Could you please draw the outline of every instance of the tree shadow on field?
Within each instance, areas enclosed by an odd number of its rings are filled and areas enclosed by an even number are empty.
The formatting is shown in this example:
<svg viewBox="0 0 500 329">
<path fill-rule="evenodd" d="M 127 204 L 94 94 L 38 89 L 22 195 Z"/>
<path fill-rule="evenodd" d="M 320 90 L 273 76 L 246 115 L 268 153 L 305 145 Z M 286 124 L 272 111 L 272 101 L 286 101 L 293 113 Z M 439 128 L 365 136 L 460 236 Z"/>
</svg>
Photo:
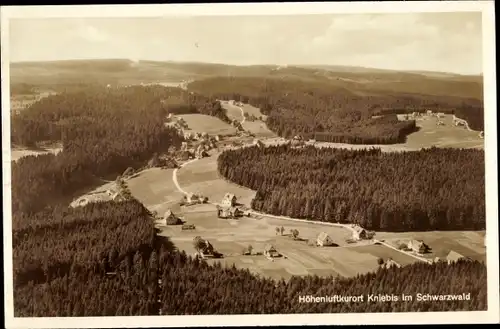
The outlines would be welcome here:
<svg viewBox="0 0 500 329">
<path fill-rule="evenodd" d="M 161 231 L 162 230 L 156 229 L 155 230 L 156 235 L 154 243 L 154 249 L 159 251 L 162 247 L 165 251 L 173 252 L 178 250 L 174 243 L 171 241 L 169 237 L 158 235 Z"/>
</svg>

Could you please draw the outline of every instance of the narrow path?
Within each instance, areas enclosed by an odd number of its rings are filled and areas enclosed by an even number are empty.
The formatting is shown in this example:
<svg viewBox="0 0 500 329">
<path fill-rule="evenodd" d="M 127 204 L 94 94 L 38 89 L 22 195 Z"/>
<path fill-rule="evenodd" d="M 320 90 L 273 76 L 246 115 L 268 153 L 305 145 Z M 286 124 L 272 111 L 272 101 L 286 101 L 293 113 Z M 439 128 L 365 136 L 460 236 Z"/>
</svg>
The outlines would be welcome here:
<svg viewBox="0 0 500 329">
<path fill-rule="evenodd" d="M 197 161 L 199 159 L 193 159 L 191 160 L 186 162 L 181 165 L 180 168 L 175 168 L 173 172 L 172 173 L 172 179 L 177 189 L 182 193 L 186 195 L 190 194 L 189 193 L 182 189 L 183 188 L 179 185 L 177 175 L 178 169 L 180 169 L 193 162 Z"/>
<path fill-rule="evenodd" d="M 246 121 L 246 117 L 245 117 L 243 108 L 239 106 L 237 106 L 240 110 L 241 111 L 242 119 L 241 124 L 242 124 Z"/>
<path fill-rule="evenodd" d="M 349 230 L 354 233 L 354 228 L 349 224 L 331 223 L 319 221 L 306 220 L 302 219 L 293 218 L 285 216 L 280 216 L 263 213 L 252 210 L 249 210 L 248 213 L 258 216 L 270 217 L 271 218 L 290 221 L 300 222 L 304 223 L 305 222 L 313 224 L 328 226 L 341 227 Z M 172 174 L 172 179 L 177 189 L 182 193 L 186 195 L 189 193 L 183 189 L 180 185 L 178 181 L 178 177 L 177 176 L 178 170 L 198 160 L 199 159 L 193 159 L 181 165 L 181 167 L 174 170 Z M 209 202 L 209 203 L 214 205 L 218 205 L 217 203 Z"/>
<path fill-rule="evenodd" d="M 413 253 L 407 251 L 401 250 L 385 242 L 383 242 L 379 240 L 374 240 L 374 243 L 379 243 L 389 248 L 412 257 L 420 261 L 426 262 L 430 264 L 432 264 L 432 261 L 423 257 L 418 256 Z"/>
<path fill-rule="evenodd" d="M 258 216 L 268 217 L 280 220 L 292 221 L 297 222 L 305 223 L 309 223 L 317 225 L 340 227 L 348 230 L 352 232 L 356 232 L 352 224 L 346 224 L 334 223 L 293 218 L 285 216 L 280 216 L 263 213 L 252 210 L 249 210 L 248 213 Z M 407 255 L 421 261 L 431 264 L 433 262 L 430 260 L 419 256 L 407 251 L 401 250 L 385 242 L 375 239 L 371 241 L 373 244 L 378 243 L 396 251 Z M 177 189 L 181 192 L 186 195 L 188 194 L 180 185 L 177 178 L 177 174 L 178 170 L 198 160 L 199 159 L 193 159 L 183 164 L 180 168 L 176 168 L 173 172 L 172 177 L 174 183 Z M 214 202 L 208 202 L 216 206 L 219 204 Z"/>
</svg>

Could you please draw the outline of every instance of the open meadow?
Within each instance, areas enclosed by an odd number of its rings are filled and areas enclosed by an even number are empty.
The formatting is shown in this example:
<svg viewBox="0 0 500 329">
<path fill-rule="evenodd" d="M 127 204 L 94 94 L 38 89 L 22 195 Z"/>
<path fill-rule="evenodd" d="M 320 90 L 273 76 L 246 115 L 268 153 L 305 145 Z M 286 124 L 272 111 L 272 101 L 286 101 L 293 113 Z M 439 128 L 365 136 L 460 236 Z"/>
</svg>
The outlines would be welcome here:
<svg viewBox="0 0 500 329">
<path fill-rule="evenodd" d="M 217 171 L 217 158 L 220 153 L 214 153 L 213 155 L 193 162 L 179 170 L 178 171 L 178 182 L 186 192 L 197 193 L 208 197 L 210 202 L 220 202 L 226 193 L 231 193 L 235 194 L 239 202 L 249 207 L 251 200 L 255 197 L 255 192 L 249 189 L 237 185 L 227 181 L 222 178 Z"/>
<path fill-rule="evenodd" d="M 221 101 L 221 104 L 226 111 L 227 116 L 232 120 L 237 120 L 242 122 L 243 118 L 243 113 L 247 113 L 256 117 L 263 117 L 263 121 L 259 120 L 252 121 L 246 120 L 242 123 L 242 127 L 246 130 L 252 132 L 258 138 L 271 138 L 276 137 L 276 134 L 269 129 L 266 124 L 265 121 L 266 116 L 261 113 L 260 109 L 252 106 L 248 104 L 244 104 L 240 107 L 241 106 L 232 105 L 226 101 Z"/>
<path fill-rule="evenodd" d="M 453 115 L 445 115 L 441 120 L 445 125 L 437 126 L 437 117 L 424 117 L 424 119 L 418 120 L 416 122 L 420 130 L 412 134 L 408 135 L 405 145 L 410 148 L 418 148 L 435 146 L 438 147 L 463 148 L 484 148 L 484 139 L 480 138 L 477 131 L 470 131 L 461 126 L 456 127 L 453 123 Z"/>
<path fill-rule="evenodd" d="M 60 152 L 62 149 L 62 147 L 55 147 L 37 148 L 33 149 L 21 147 L 11 147 L 11 161 L 16 161 L 21 158 L 25 156 L 33 155 L 37 156 L 38 155 L 50 153 L 56 154 Z"/>
<path fill-rule="evenodd" d="M 226 123 L 215 117 L 201 114 L 186 114 L 176 116 L 185 120 L 187 124 L 189 129 L 184 130 L 187 132 L 205 132 L 212 135 L 214 134 L 225 135 L 232 135 L 236 133 L 236 128 Z"/>
<path fill-rule="evenodd" d="M 172 175 L 173 169 L 169 169 L 151 168 L 138 173 L 135 177 L 131 178 L 126 181 L 129 188 L 133 196 L 139 200 L 145 206 L 152 211 L 157 211 L 159 215 L 164 215 L 162 214 L 170 208 L 173 212 L 180 210 L 179 202 L 182 198 L 183 194 L 177 190 L 172 180 Z"/>
<path fill-rule="evenodd" d="M 377 232 L 376 239 L 384 239 L 387 243 L 396 247 L 402 243 L 408 243 L 411 239 L 422 240 L 432 248 L 431 252 L 423 255 L 426 258 L 434 259 L 436 257 L 443 258 L 447 256 L 450 251 L 454 251 L 466 257 L 481 261 L 486 261 L 486 248 L 484 244 L 485 231 L 430 231 L 428 232 L 404 232 L 400 233 L 386 232 Z"/>
<path fill-rule="evenodd" d="M 180 226 L 173 226 L 161 227 L 161 235 L 168 236 L 177 248 L 189 254 L 194 254 L 193 237 L 199 236 L 210 241 L 216 250 L 224 254 L 224 259 L 208 259 L 209 264 L 217 261 L 229 266 L 233 264 L 240 268 L 247 268 L 252 272 L 276 279 L 288 279 L 293 275 L 315 275 L 324 276 L 329 275 L 354 276 L 359 273 L 364 273 L 375 270 L 378 266 L 377 259 L 382 256 L 391 257 L 403 265 L 414 263 L 415 259 L 383 246 L 374 245 L 370 246 L 359 246 L 346 244 L 345 239 L 349 237 L 349 231 L 343 228 L 327 226 L 323 227 L 305 222 L 293 222 L 263 217 L 259 219 L 244 217 L 237 219 L 217 219 L 215 205 L 206 204 L 188 207 L 182 207 L 178 214 L 189 224 L 194 224 L 197 228 L 192 231 L 183 231 Z M 326 232 L 338 246 L 320 247 L 308 245 L 306 241 L 309 237 L 315 239 L 320 232 Z M 272 244 L 283 257 L 276 258 L 272 261 L 263 255 L 256 255 L 262 252 L 267 244 Z M 294 240 L 289 234 L 290 229 L 296 229 L 300 232 L 298 240 Z M 253 255 L 242 255 L 242 251 L 250 245 L 253 247 Z M 276 233 L 276 227 L 282 227 L 286 230 L 283 236 Z"/>
</svg>

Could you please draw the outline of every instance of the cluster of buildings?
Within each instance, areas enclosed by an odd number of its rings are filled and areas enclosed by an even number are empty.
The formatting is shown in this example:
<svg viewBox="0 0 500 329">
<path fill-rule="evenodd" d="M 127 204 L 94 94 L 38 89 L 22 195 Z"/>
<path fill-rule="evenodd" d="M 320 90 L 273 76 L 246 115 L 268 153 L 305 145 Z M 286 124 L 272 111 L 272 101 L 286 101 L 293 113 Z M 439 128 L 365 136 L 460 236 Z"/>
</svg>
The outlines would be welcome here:
<svg viewBox="0 0 500 329">
<path fill-rule="evenodd" d="M 207 203 L 208 202 L 208 198 L 199 194 L 191 193 L 190 193 L 184 196 L 184 205 L 187 206 L 191 206 L 191 205 Z"/>
<path fill-rule="evenodd" d="M 445 114 L 441 112 L 434 112 L 431 110 L 427 110 L 425 113 L 421 112 L 413 112 L 402 116 L 404 120 L 410 120 L 423 119 L 428 117 L 435 116 L 438 120 L 438 122 L 442 122 L 440 119 L 444 118 Z"/>
<path fill-rule="evenodd" d="M 244 211 L 237 206 L 237 199 L 235 195 L 231 193 L 226 193 L 223 198 L 221 202 L 217 207 L 217 214 L 218 218 L 229 219 L 233 219 L 238 218 L 244 216 Z"/>
<path fill-rule="evenodd" d="M 160 219 L 159 220 L 159 224 L 163 226 L 167 226 L 182 225 L 182 230 L 193 230 L 196 228 L 194 224 L 188 224 L 184 222 L 181 218 L 176 215 L 175 215 L 170 209 L 165 212 L 164 216 Z"/>
<path fill-rule="evenodd" d="M 418 254 L 422 255 L 426 253 L 432 249 L 426 244 L 425 244 L 423 240 L 419 240 L 413 239 L 414 240 L 410 240 L 407 244 L 407 250 L 412 251 Z"/>
<path fill-rule="evenodd" d="M 210 136 L 206 133 L 197 133 L 185 132 L 184 137 L 185 141 L 182 142 L 180 151 L 176 156 L 181 160 L 186 160 L 194 158 L 202 158 L 208 156 L 208 151 L 217 147 L 217 142 L 220 141 L 220 137 L 218 135 Z M 190 141 L 196 141 L 195 145 L 190 146 Z"/>
<path fill-rule="evenodd" d="M 109 189 L 105 191 L 101 191 L 88 194 L 77 199 L 70 203 L 70 207 L 74 208 L 78 207 L 82 207 L 87 205 L 91 203 L 102 202 L 112 201 L 117 202 L 122 202 L 128 199 L 124 193 L 121 188 L 117 188 L 117 190 L 113 189 Z"/>
</svg>

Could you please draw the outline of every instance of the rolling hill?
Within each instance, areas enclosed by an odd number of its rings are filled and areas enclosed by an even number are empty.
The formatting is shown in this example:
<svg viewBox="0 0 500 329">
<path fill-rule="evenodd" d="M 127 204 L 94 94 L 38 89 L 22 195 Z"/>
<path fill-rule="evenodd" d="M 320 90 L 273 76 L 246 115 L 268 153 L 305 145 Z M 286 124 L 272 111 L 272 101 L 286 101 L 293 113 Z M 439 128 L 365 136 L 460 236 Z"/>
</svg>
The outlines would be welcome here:
<svg viewBox="0 0 500 329">
<path fill-rule="evenodd" d="M 31 85 L 43 89 L 63 89 L 84 84 L 103 84 L 122 85 L 144 83 L 169 83 L 180 82 L 184 80 L 197 80 L 220 76 L 243 77 L 274 77 L 284 79 L 301 79 L 307 82 L 315 81 L 325 83 L 329 83 L 333 86 L 346 88 L 352 91 L 366 95 L 391 92 L 449 96 L 482 99 L 483 95 L 482 76 L 466 76 L 437 72 L 406 72 L 357 67 L 324 65 L 279 66 L 275 65 L 263 65 L 241 66 L 207 63 L 184 62 L 136 61 L 125 59 L 104 59 L 102 60 L 71 60 L 44 62 L 21 62 L 11 63 L 10 69 L 11 83 L 14 86 L 21 84 Z"/>
</svg>

